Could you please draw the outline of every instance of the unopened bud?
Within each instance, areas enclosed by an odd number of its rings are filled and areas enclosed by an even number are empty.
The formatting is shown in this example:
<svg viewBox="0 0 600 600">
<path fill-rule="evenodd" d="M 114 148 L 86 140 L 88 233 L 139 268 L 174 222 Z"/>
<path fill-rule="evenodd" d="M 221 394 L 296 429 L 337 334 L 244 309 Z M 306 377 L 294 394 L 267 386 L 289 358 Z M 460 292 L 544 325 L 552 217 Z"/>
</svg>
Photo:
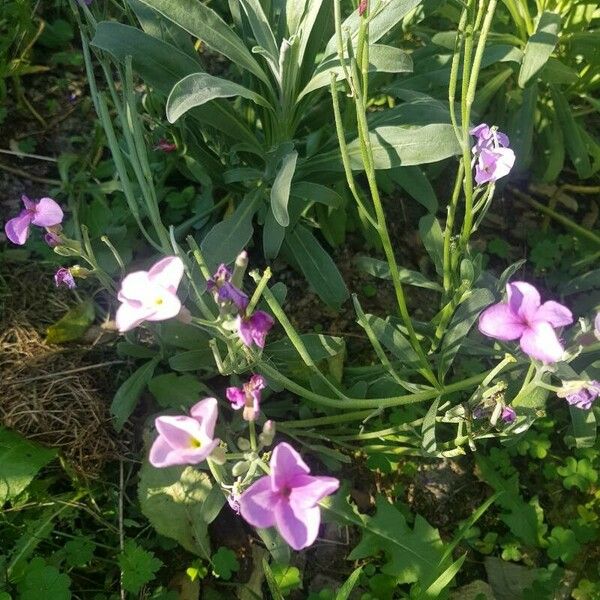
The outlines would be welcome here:
<svg viewBox="0 0 600 600">
<path fill-rule="evenodd" d="M 74 265 L 69 269 L 74 278 L 85 278 L 91 274 L 90 270 L 79 265 Z"/>
<path fill-rule="evenodd" d="M 250 466 L 250 461 L 239 461 L 233 465 L 232 470 L 232 474 L 234 477 L 238 477 L 246 473 Z"/>
<path fill-rule="evenodd" d="M 261 433 L 259 436 L 259 441 L 263 446 L 267 446 L 271 445 L 274 439 L 276 432 L 276 426 L 275 422 L 271 420 L 267 420 L 264 425 Z"/>
<path fill-rule="evenodd" d="M 226 460 L 226 455 L 225 450 L 222 446 L 217 446 L 210 455 L 210 459 L 215 463 L 219 465 L 225 464 Z"/>
<path fill-rule="evenodd" d="M 248 439 L 240 437 L 237 441 L 237 445 L 239 449 L 243 452 L 250 450 L 251 446 L 250 442 Z"/>
<path fill-rule="evenodd" d="M 232 285 L 241 290 L 243 286 L 243 280 L 248 264 L 248 253 L 244 250 L 237 256 L 235 262 L 233 272 L 231 279 Z"/>
</svg>

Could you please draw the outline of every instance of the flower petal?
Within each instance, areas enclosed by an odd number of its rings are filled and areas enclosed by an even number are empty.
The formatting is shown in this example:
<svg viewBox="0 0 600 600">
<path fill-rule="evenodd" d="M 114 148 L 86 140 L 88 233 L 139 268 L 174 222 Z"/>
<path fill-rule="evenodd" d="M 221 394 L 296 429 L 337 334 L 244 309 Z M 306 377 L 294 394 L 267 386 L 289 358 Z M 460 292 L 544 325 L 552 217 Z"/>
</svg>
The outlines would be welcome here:
<svg viewBox="0 0 600 600">
<path fill-rule="evenodd" d="M 566 306 L 554 301 L 548 301 L 540 306 L 535 315 L 535 321 L 545 321 L 549 323 L 554 327 L 560 327 L 572 324 L 573 322 L 573 316 L 570 310 Z"/>
<path fill-rule="evenodd" d="M 277 491 L 287 486 L 291 487 L 291 481 L 297 476 L 310 473 L 310 469 L 302 459 L 299 453 L 289 444 L 284 442 L 277 445 L 274 449 L 270 463 L 271 473 L 272 490 Z"/>
<path fill-rule="evenodd" d="M 191 417 L 200 423 L 201 440 L 208 439 L 212 439 L 214 436 L 214 431 L 218 416 L 218 403 L 216 399 L 212 397 L 208 397 L 195 404 L 190 410 Z"/>
<path fill-rule="evenodd" d="M 118 330 L 122 333 L 132 330 L 146 320 L 147 316 L 152 313 L 147 308 L 136 306 L 128 301 L 124 301 L 117 310 L 115 318 Z"/>
<path fill-rule="evenodd" d="M 247 522 L 255 527 L 262 528 L 272 527 L 275 523 L 275 517 L 273 509 L 279 500 L 279 495 L 271 491 L 270 476 L 263 476 L 252 485 L 239 497 L 240 514 Z"/>
<path fill-rule="evenodd" d="M 27 211 L 23 211 L 17 216 L 7 221 L 5 225 L 5 233 L 8 239 L 13 243 L 19 245 L 24 245 L 29 235 L 29 227 L 31 223 L 31 214 Z"/>
<path fill-rule="evenodd" d="M 526 282 L 519 281 L 507 284 L 506 290 L 507 290 L 508 303 L 512 311 L 526 321 L 533 321 L 536 313 L 539 308 L 541 303 L 540 294 L 534 286 Z"/>
<path fill-rule="evenodd" d="M 153 310 L 150 316 L 146 317 L 148 321 L 159 321 L 171 319 L 179 314 L 182 305 L 178 297 L 168 291 L 161 288 L 159 292 L 154 296 L 150 296 L 149 299 L 152 303 Z M 154 289 L 149 292 L 152 293 Z"/>
<path fill-rule="evenodd" d="M 170 256 L 162 259 L 152 266 L 148 272 L 148 279 L 152 282 L 168 290 L 171 294 L 175 295 L 184 273 L 184 266 L 182 260 L 178 257 L 174 256 Z"/>
<path fill-rule="evenodd" d="M 554 363 L 560 360 L 563 356 L 564 350 L 558 339 L 554 330 L 549 323 L 543 321 L 539 321 L 533 323 L 526 329 L 521 338 L 520 343 L 521 349 L 532 358 L 536 359 L 546 364 Z"/>
<path fill-rule="evenodd" d="M 241 388 L 235 387 L 228 387 L 226 390 L 226 397 L 230 402 L 233 409 L 238 410 L 245 405 L 245 392 Z"/>
<path fill-rule="evenodd" d="M 122 280 L 120 289 L 118 294 L 118 298 L 120 301 L 129 300 L 135 300 L 144 304 L 149 292 L 150 284 L 147 271 L 137 271 L 129 274 Z"/>
<path fill-rule="evenodd" d="M 518 339 L 523 333 L 526 327 L 525 323 L 510 308 L 507 303 L 499 303 L 489 307 L 480 315 L 478 327 L 480 332 L 486 336 L 505 341 Z"/>
<path fill-rule="evenodd" d="M 309 508 L 317 505 L 319 501 L 325 497 L 334 493 L 339 487 L 340 483 L 338 479 L 331 477 L 306 475 L 302 474 L 297 476 L 290 482 L 292 489 L 290 496 L 290 503 L 297 507 Z"/>
<path fill-rule="evenodd" d="M 155 422 L 155 426 L 160 435 L 164 437 L 167 443 L 174 449 L 183 449 L 188 450 L 195 449 L 195 442 L 202 442 L 200 423 L 194 418 L 181 415 L 175 416 L 167 416 L 156 417 Z"/>
<path fill-rule="evenodd" d="M 209 444 L 204 445 L 200 448 L 187 450 L 178 448 L 172 448 L 163 436 L 159 435 L 150 450 L 149 460 L 152 465 L 158 468 L 180 465 L 198 464 L 207 458 L 218 444 L 220 440 L 214 440 Z"/>
<path fill-rule="evenodd" d="M 321 520 L 320 510 L 318 507 L 306 508 L 295 507 L 289 502 L 281 501 L 274 508 L 275 521 L 277 529 L 285 541 L 295 550 L 300 550 L 309 546 L 314 542 L 317 536 Z"/>
<path fill-rule="evenodd" d="M 57 225 L 61 223 L 64 217 L 64 213 L 58 204 L 52 198 L 44 197 L 39 200 L 36 204 L 32 220 L 32 224 L 43 227 L 47 227 Z"/>
</svg>

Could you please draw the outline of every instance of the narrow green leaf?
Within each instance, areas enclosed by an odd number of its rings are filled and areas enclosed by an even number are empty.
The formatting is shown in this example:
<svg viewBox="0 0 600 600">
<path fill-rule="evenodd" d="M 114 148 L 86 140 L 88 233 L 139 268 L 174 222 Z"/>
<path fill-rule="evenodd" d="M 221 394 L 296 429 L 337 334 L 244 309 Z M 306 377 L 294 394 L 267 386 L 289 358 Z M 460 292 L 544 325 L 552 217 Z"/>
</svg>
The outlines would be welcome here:
<svg viewBox="0 0 600 600">
<path fill-rule="evenodd" d="M 284 238 L 285 238 L 286 228 L 278 223 L 273 213 L 272 207 L 270 206 L 265 217 L 262 234 L 264 255 L 267 259 L 271 260 L 277 257 L 280 251 Z"/>
<path fill-rule="evenodd" d="M 560 14 L 546 11 L 541 14 L 536 30 L 529 39 L 525 48 L 524 54 L 519 74 L 518 83 L 520 87 L 524 88 L 530 79 L 535 76 L 548 60 L 554 49 L 558 41 L 558 35 L 560 30 L 561 20 Z"/>
<path fill-rule="evenodd" d="M 437 413 L 441 397 L 438 396 L 430 406 L 424 418 L 421 431 L 422 437 L 422 447 L 424 452 L 428 454 L 433 454 L 437 451 L 436 432 L 436 421 Z"/>
<path fill-rule="evenodd" d="M 339 589 L 335 597 L 335 600 L 348 600 L 352 591 L 358 582 L 359 579 L 362 572 L 362 567 L 359 567 L 353 571 L 348 578 L 344 583 Z"/>
<path fill-rule="evenodd" d="M 113 416 L 115 429 L 119 432 L 134 410 L 138 401 L 151 378 L 157 365 L 161 358 L 157 356 L 140 367 L 121 385 L 115 394 L 111 406 L 110 411 Z"/>
<path fill-rule="evenodd" d="M 593 447 L 595 445 L 597 433 L 597 424 L 594 412 L 593 410 L 583 410 L 570 405 L 569 409 L 572 423 L 576 446 L 579 448 Z"/>
<path fill-rule="evenodd" d="M 167 118 L 170 123 L 174 123 L 183 115 L 190 110 L 218 98 L 226 98 L 239 96 L 251 100 L 257 104 L 272 109 L 269 103 L 260 95 L 242 86 L 227 80 L 204 73 L 195 73 L 189 75 L 177 82 L 171 91 L 167 100 L 166 110 Z"/>
<path fill-rule="evenodd" d="M 316 202 L 333 208 L 337 208 L 343 205 L 343 198 L 334 190 L 324 185 L 306 181 L 301 181 L 292 183 L 291 195 L 299 197 L 307 201 Z"/>
<path fill-rule="evenodd" d="M 242 7 L 247 17 L 255 39 L 259 46 L 265 49 L 273 61 L 277 61 L 279 54 L 278 47 L 267 17 L 259 1 L 257 0 L 239 0 Z"/>
<path fill-rule="evenodd" d="M 429 586 L 421 597 L 423 599 L 431 599 L 433 600 L 439 598 L 442 591 L 450 584 L 461 568 L 466 558 L 467 552 L 444 570 L 430 586 Z"/>
<path fill-rule="evenodd" d="M 276 221 L 283 227 L 287 227 L 290 222 L 288 211 L 288 205 L 292 180 L 295 172 L 298 155 L 297 151 L 292 151 L 284 156 L 281 162 L 281 166 L 276 176 L 271 189 L 271 208 Z"/>
<path fill-rule="evenodd" d="M 435 267 L 436 271 L 440 276 L 443 275 L 443 234 L 439 222 L 433 214 L 429 214 L 422 217 L 419 221 L 419 230 L 423 244 Z"/>
<path fill-rule="evenodd" d="M 349 296 L 348 290 L 338 269 L 331 257 L 323 248 L 311 232 L 300 223 L 292 231 L 287 233 L 284 243 L 284 248 L 290 253 L 311 286 L 323 301 L 330 306 L 339 307 Z"/>
<path fill-rule="evenodd" d="M 276 581 L 272 571 L 267 560 L 263 557 L 262 563 L 263 569 L 265 576 L 266 581 L 273 600 L 284 600 L 284 597 Z"/>
<path fill-rule="evenodd" d="M 429 213 L 435 214 L 439 208 L 439 204 L 434 190 L 429 180 L 418 166 L 412 166 L 410 167 L 402 167 L 390 170 L 389 174 L 392 180 L 395 182 L 423 206 Z"/>
<path fill-rule="evenodd" d="M 360 270 L 373 276 L 382 279 L 391 280 L 391 277 L 388 263 L 384 261 L 365 256 L 356 256 L 355 263 Z M 399 268 L 399 278 L 403 284 L 415 286 L 440 292 L 442 288 L 439 284 L 427 279 L 424 275 L 419 272 L 403 268 Z"/>
</svg>

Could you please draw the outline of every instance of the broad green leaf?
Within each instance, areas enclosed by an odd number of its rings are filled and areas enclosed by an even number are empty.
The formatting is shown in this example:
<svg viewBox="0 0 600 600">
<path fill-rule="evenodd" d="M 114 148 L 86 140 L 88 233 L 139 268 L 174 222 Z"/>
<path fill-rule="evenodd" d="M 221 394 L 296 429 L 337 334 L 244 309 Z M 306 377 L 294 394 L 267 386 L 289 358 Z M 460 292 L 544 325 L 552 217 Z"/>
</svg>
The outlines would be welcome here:
<svg viewBox="0 0 600 600">
<path fill-rule="evenodd" d="M 441 123 L 435 123 L 430 125 L 418 126 L 381 126 L 370 131 L 370 139 L 373 151 L 374 164 L 376 169 L 389 169 L 395 167 L 417 165 L 436 162 L 461 153 L 452 125 Z M 335 171 L 342 171 L 343 167 L 338 150 L 318 155 L 307 160 L 304 164 L 304 169 L 308 172 Z M 358 171 L 364 171 L 359 140 L 354 138 L 347 146 L 351 168 Z"/>
<path fill-rule="evenodd" d="M 301 587 L 302 585 L 299 568 L 285 564 L 273 563 L 271 566 L 273 575 L 278 587 L 284 596 L 289 595 L 292 591 Z"/>
<path fill-rule="evenodd" d="M 391 277 L 388 263 L 384 261 L 365 256 L 356 256 L 355 263 L 360 270 L 373 276 L 382 279 L 391 280 Z M 404 284 L 428 289 L 440 292 L 442 288 L 439 284 L 428 279 L 424 275 L 419 272 L 403 268 L 398 269 L 400 281 Z"/>
<path fill-rule="evenodd" d="M 239 571 L 239 564 L 235 552 L 228 548 L 224 547 L 220 547 L 211 559 L 214 575 L 226 581 L 230 580 L 233 573 Z"/>
<path fill-rule="evenodd" d="M 141 547 L 133 540 L 127 540 L 124 545 L 123 551 L 119 554 L 117 559 L 122 573 L 122 584 L 124 589 L 132 594 L 136 595 L 140 592 L 141 588 L 154 579 L 157 572 L 163 564 L 159 559 L 155 557 L 154 553 Z"/>
<path fill-rule="evenodd" d="M 195 327 L 191 327 L 175 319 L 172 319 L 161 323 L 161 341 L 165 344 L 188 350 L 205 349 L 211 337 L 205 332 Z"/>
<path fill-rule="evenodd" d="M 579 78 L 579 74 L 576 70 L 557 59 L 553 58 L 550 58 L 539 74 L 542 81 L 549 84 L 570 85 L 577 82 Z"/>
<path fill-rule="evenodd" d="M 171 124 L 176 122 L 179 118 L 190 110 L 218 98 L 243 97 L 272 110 L 270 104 L 260 95 L 236 83 L 205 73 L 193 73 L 178 81 L 171 91 L 167 100 L 166 110 L 167 118 Z"/>
<path fill-rule="evenodd" d="M 519 86 L 523 88 L 527 85 L 528 81 L 538 73 L 541 68 L 545 65 L 553 51 L 558 41 L 558 35 L 560 30 L 561 20 L 560 15 L 549 11 L 544 11 L 541 15 L 535 31 L 528 41 L 525 49 L 518 80 Z"/>
<path fill-rule="evenodd" d="M 412 60 L 410 55 L 402 50 L 391 46 L 376 44 L 369 45 L 369 61 L 368 72 L 373 73 L 381 72 L 392 73 L 411 72 L 413 68 Z M 302 90 L 298 96 L 297 101 L 300 101 L 303 97 L 312 92 L 323 87 L 330 85 L 331 79 L 331 73 L 335 73 L 337 82 L 345 80 L 345 71 L 338 57 L 334 57 L 320 64 L 312 78 Z M 348 63 L 347 57 L 345 62 Z"/>
<path fill-rule="evenodd" d="M 600 268 L 596 268 L 581 275 L 568 280 L 561 284 L 559 287 L 561 295 L 568 295 L 585 292 L 592 290 L 600 290 Z"/>
<path fill-rule="evenodd" d="M 292 231 L 287 233 L 283 246 L 291 255 L 311 286 L 323 301 L 330 306 L 339 307 L 349 296 L 347 288 L 337 267 L 330 256 L 323 248 L 311 232 L 300 223 Z"/>
<path fill-rule="evenodd" d="M 273 183 L 270 196 L 271 204 L 270 204 L 275 220 L 283 227 L 287 227 L 290 222 L 288 211 L 288 205 L 292 180 L 295 172 L 298 155 L 297 151 L 291 151 L 282 158 L 281 165 Z"/>
<path fill-rule="evenodd" d="M 436 272 L 441 276 L 443 273 L 443 233 L 440 225 L 434 214 L 429 214 L 422 217 L 419 221 L 419 231 L 424 246 L 435 267 Z"/>
<path fill-rule="evenodd" d="M 174 373 L 166 373 L 155 377 L 150 380 L 148 384 L 148 388 L 161 407 L 172 408 L 179 408 L 183 407 L 188 408 L 200 400 L 200 396 L 204 388 L 197 378 L 190 375 L 178 375 Z"/>
<path fill-rule="evenodd" d="M 121 385 L 115 394 L 111 406 L 110 411 L 114 419 L 114 426 L 118 433 L 134 411 L 138 401 L 151 378 L 157 365 L 161 357 L 155 357 L 141 366 L 124 382 Z"/>
<path fill-rule="evenodd" d="M 41 469 L 57 456 L 57 451 L 45 448 L 25 439 L 15 432 L 0 427 L 0 508 L 7 502 L 15 498 L 24 491 Z"/>
<path fill-rule="evenodd" d="M 226 264 L 233 262 L 240 252 L 245 248 L 253 233 L 252 219 L 259 205 L 261 198 L 260 194 L 246 196 L 237 207 L 233 214 L 223 221 L 217 224 L 210 230 L 201 243 L 201 250 L 211 271 L 215 269 L 222 263 Z"/>
<path fill-rule="evenodd" d="M 286 543 L 274 527 L 270 528 L 264 529 L 256 529 L 256 532 L 259 536 L 275 562 L 282 564 L 289 564 L 291 557 L 291 553 L 289 545 Z"/>
<path fill-rule="evenodd" d="M 286 232 L 286 228 L 278 223 L 276 219 L 271 206 L 269 206 L 265 219 L 262 232 L 264 257 L 270 260 L 276 258 L 280 251 Z"/>
<path fill-rule="evenodd" d="M 238 66 L 249 71 L 268 85 L 269 79 L 241 40 L 218 14 L 207 6 L 196 0 L 179 0 L 175 3 L 170 0 L 139 0 L 179 26 L 214 50 L 224 55 Z"/>
<path fill-rule="evenodd" d="M 18 582 L 19 600 L 41 600 L 45 599 L 60 600 L 70 600 L 72 596 L 70 591 L 71 579 L 67 574 L 59 572 L 57 568 L 51 565 L 46 564 L 45 560 L 40 557 L 35 557 L 28 565 L 23 578 Z"/>
<path fill-rule="evenodd" d="M 450 367 L 465 338 L 473 326 L 482 311 L 494 301 L 494 295 L 488 289 L 480 288 L 470 291 L 468 296 L 459 306 L 451 320 L 441 346 L 438 370 L 441 378 L 445 375 Z"/>
<path fill-rule="evenodd" d="M 174 539 L 188 551 L 208 560 L 210 556 L 210 548 L 204 504 L 211 495 L 212 485 L 210 475 L 193 467 L 171 467 L 159 469 L 152 467 L 146 460 L 141 467 L 138 495 L 142 512 L 159 534 Z M 210 515 L 213 519 L 216 515 L 214 509 Z M 222 496 L 223 504 L 226 499 Z"/>
<path fill-rule="evenodd" d="M 86 300 L 72 308 L 60 319 L 55 323 L 47 328 L 46 342 L 52 344 L 59 344 L 77 340 L 83 336 L 93 322 L 95 317 L 94 303 L 90 300 Z"/>
<path fill-rule="evenodd" d="M 390 178 L 422 205 L 429 213 L 435 214 L 439 208 L 439 204 L 434 190 L 429 180 L 419 167 L 413 166 L 411 167 L 403 167 L 389 170 L 389 174 Z"/>
<path fill-rule="evenodd" d="M 557 118 L 561 126 L 565 142 L 567 152 L 580 178 L 588 178 L 592 173 L 592 169 L 586 145 L 577 123 L 566 98 L 562 92 L 555 86 L 551 86 L 551 91 Z"/>
<path fill-rule="evenodd" d="M 374 44 L 376 42 L 395 26 L 414 8 L 422 1 L 420 0 L 392 0 L 394 1 L 382 2 L 374 5 L 374 10 L 371 16 L 369 26 L 369 41 Z M 362 18 L 356 9 L 342 24 L 342 30 L 344 33 L 344 39 L 351 39 L 353 46 L 356 46 L 360 24 Z M 337 52 L 337 41 L 334 35 L 328 42 L 324 54 L 325 58 Z"/>
<path fill-rule="evenodd" d="M 192 350 L 175 354 L 169 358 L 169 365 L 171 369 L 181 372 L 190 372 L 205 369 L 210 369 L 214 368 L 214 356 L 210 348 L 207 344 L 204 348 L 197 350 Z"/>
<path fill-rule="evenodd" d="M 533 131 L 534 127 L 538 95 L 538 85 L 533 82 L 525 88 L 521 105 L 515 114 L 513 115 L 510 140 L 516 156 L 515 170 L 519 172 L 524 172 L 528 171 L 532 158 Z"/>
</svg>

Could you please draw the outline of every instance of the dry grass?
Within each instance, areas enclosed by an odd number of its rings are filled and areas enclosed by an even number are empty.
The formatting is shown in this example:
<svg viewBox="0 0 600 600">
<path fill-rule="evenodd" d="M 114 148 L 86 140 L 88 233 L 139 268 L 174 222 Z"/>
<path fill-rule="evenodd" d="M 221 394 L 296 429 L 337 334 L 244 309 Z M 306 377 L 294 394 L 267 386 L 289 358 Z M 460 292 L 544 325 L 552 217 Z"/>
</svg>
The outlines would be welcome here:
<svg viewBox="0 0 600 600">
<path fill-rule="evenodd" d="M 107 461 L 119 457 L 124 450 L 112 427 L 108 408 L 115 386 L 115 366 L 110 354 L 96 346 L 69 345 L 61 346 L 49 345 L 44 340 L 46 327 L 64 314 L 72 301 L 70 296 L 55 289 L 52 282 L 52 272 L 27 264 L 8 264 L 1 267 L 0 276 L 0 424 L 15 430 L 31 440 L 60 449 L 61 453 L 78 471 L 87 476 L 96 476 Z"/>
</svg>

